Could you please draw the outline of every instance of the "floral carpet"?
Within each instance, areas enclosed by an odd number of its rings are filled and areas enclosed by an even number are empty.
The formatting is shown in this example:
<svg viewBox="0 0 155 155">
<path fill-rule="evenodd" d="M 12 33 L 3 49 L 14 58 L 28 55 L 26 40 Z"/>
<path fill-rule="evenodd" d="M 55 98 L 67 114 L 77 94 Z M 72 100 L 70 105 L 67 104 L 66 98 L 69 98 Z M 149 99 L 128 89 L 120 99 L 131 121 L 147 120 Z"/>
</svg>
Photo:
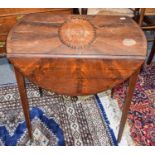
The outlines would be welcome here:
<svg viewBox="0 0 155 155">
<path fill-rule="evenodd" d="M 128 120 L 130 127 L 131 136 L 136 145 L 144 145 L 155 146 L 155 65 L 151 65 L 149 66 L 145 65 L 142 70 L 139 76 L 133 98 L 128 117 Z M 115 89 L 114 98 L 118 101 L 120 108 L 122 107 L 122 103 L 124 103 L 125 94 L 127 87 L 127 82 L 123 83 L 125 84 L 119 86 Z"/>
<path fill-rule="evenodd" d="M 117 145 L 113 135 L 105 123 L 103 116 L 101 114 L 101 104 L 99 104 L 94 96 L 90 96 L 83 98 L 63 96 L 43 90 L 43 95 L 41 98 L 37 87 L 30 83 L 26 84 L 27 90 L 30 106 L 30 113 L 33 135 L 33 142 L 28 138 L 28 134 L 24 117 L 19 98 L 18 90 L 15 84 L 0 87 L 0 145 L 35 145 L 56 145 L 60 146 L 69 145 Z"/>
</svg>

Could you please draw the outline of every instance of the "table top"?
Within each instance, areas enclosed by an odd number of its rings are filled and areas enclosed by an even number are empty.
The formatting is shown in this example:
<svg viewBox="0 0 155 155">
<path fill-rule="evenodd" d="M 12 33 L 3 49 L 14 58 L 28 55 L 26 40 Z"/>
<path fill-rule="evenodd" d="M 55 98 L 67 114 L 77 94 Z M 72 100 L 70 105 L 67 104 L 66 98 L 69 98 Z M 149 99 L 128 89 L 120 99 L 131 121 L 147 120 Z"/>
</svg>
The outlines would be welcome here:
<svg viewBox="0 0 155 155">
<path fill-rule="evenodd" d="M 94 94 L 111 88 L 121 83 L 132 75 L 137 70 L 138 70 L 144 61 L 146 53 L 146 39 L 141 29 L 132 19 L 127 17 L 95 16 L 67 15 L 58 15 L 40 14 L 31 14 L 26 16 L 17 24 L 14 27 L 10 32 L 7 41 L 7 56 L 16 69 L 17 69 L 32 82 L 40 87 L 47 89 L 60 94 L 73 95 L 73 96 Z"/>
<path fill-rule="evenodd" d="M 30 56 L 30 57 L 34 55 L 40 57 L 56 57 L 54 56 L 63 57 L 91 57 L 104 58 L 108 57 L 112 58 L 119 57 L 137 58 L 144 59 L 146 52 L 146 40 L 144 35 L 142 31 L 138 25 L 130 18 L 126 17 L 106 16 L 95 16 L 73 15 L 53 15 L 36 13 L 25 16 L 12 30 L 9 34 L 7 42 L 7 51 L 8 55 L 24 56 Z"/>
</svg>

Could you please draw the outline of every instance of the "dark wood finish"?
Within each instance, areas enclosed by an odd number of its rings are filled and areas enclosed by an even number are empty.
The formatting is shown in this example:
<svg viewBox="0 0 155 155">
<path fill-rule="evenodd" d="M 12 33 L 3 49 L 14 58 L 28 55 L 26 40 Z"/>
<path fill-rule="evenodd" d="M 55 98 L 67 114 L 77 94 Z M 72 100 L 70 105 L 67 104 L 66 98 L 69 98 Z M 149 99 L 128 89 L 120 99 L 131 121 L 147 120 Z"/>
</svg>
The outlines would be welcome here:
<svg viewBox="0 0 155 155">
<path fill-rule="evenodd" d="M 146 55 L 146 40 L 144 34 L 136 23 L 130 18 L 108 16 L 88 16 L 66 15 L 58 15 L 52 16 L 48 14 L 32 14 L 24 17 L 10 32 L 7 41 L 7 56 L 11 62 L 19 71 L 23 75 L 35 84 L 42 88 L 44 88 L 60 94 L 71 95 L 75 96 L 78 95 L 84 95 L 95 94 L 113 87 L 121 83 L 128 78 L 142 66 Z M 130 93 L 129 98 L 133 95 Z M 125 113 L 122 117 L 124 117 Z"/>
<path fill-rule="evenodd" d="M 152 61 L 155 54 L 155 36 L 153 42 L 153 43 L 150 54 L 147 61 L 147 64 L 150 65 Z"/>
<path fill-rule="evenodd" d="M 114 94 L 114 88 L 112 88 L 111 91 L 111 98 L 113 98 Z"/>
<path fill-rule="evenodd" d="M 129 79 L 129 84 L 128 89 L 126 95 L 125 102 L 123 108 L 122 115 L 121 119 L 120 126 L 118 133 L 118 142 L 120 142 L 123 132 L 127 118 L 128 113 L 131 103 L 132 98 L 134 91 L 137 79 L 139 72 L 139 68 L 138 70 L 133 73 L 133 74 Z"/>
<path fill-rule="evenodd" d="M 41 98 L 43 95 L 43 91 L 41 87 L 39 87 L 39 92 Z"/>
<path fill-rule="evenodd" d="M 22 105 L 23 109 L 26 122 L 26 123 L 28 130 L 29 137 L 32 138 L 32 130 L 30 118 L 29 111 L 29 107 L 27 95 L 25 84 L 24 77 L 18 70 L 19 69 L 14 68 L 15 73 L 16 75 L 16 79 L 18 84 L 18 88 L 19 92 Z"/>
<path fill-rule="evenodd" d="M 39 12 L 42 13 L 46 13 L 44 12 L 51 14 L 72 14 L 72 9 L 62 8 L 30 8 L 0 8 L 0 56 L 5 56 L 6 52 L 6 40 L 8 33 L 13 26 L 14 25 L 22 18 L 27 14 Z"/>
<path fill-rule="evenodd" d="M 151 18 L 150 17 L 152 16 L 144 16 L 144 22 L 148 24 L 146 25 L 155 25 L 155 21 Z"/>
<path fill-rule="evenodd" d="M 143 62 L 140 60 L 132 61 L 134 60 L 125 60 L 117 59 L 119 60 L 93 59 L 89 59 L 67 58 L 61 58 L 57 59 L 51 58 L 21 58 L 9 57 L 10 61 L 27 77 L 34 83 L 40 87 L 47 89 L 60 94 L 72 95 L 73 96 L 80 95 L 84 95 L 95 94 L 102 91 L 109 89 L 121 83 L 131 75 L 134 70 L 140 67 Z"/>
<path fill-rule="evenodd" d="M 81 11 L 82 16 L 83 15 L 87 15 L 87 13 L 88 9 L 86 8 L 82 8 Z"/>
<path fill-rule="evenodd" d="M 141 8 L 141 11 L 139 21 L 139 25 L 142 26 L 144 17 L 145 12 L 145 8 Z"/>
<path fill-rule="evenodd" d="M 155 21 L 152 19 L 148 17 L 151 16 L 155 16 L 155 8 L 143 8 L 139 9 L 139 21 L 138 22 L 142 29 L 145 30 L 154 30 L 155 28 Z M 143 25 L 145 21 L 146 25 L 145 26 Z"/>
<path fill-rule="evenodd" d="M 136 8 L 131 10 L 134 12 L 134 17 L 133 18 L 138 24 L 140 14 L 139 13 L 140 8 Z"/>
<path fill-rule="evenodd" d="M 80 14 L 79 9 L 77 8 L 73 8 L 73 14 Z"/>
</svg>

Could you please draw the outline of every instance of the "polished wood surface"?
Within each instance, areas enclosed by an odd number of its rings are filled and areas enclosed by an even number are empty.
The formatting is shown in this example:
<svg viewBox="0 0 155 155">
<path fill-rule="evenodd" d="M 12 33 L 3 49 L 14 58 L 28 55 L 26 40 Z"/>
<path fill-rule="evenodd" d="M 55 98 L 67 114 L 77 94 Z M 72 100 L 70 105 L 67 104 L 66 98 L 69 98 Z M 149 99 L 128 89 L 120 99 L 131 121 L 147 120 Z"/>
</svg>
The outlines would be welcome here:
<svg viewBox="0 0 155 155">
<path fill-rule="evenodd" d="M 17 68 L 21 71 L 23 75 L 29 78 L 32 82 L 41 87 L 60 94 L 73 95 L 85 95 L 94 94 L 108 89 L 122 82 L 141 66 L 145 58 L 146 52 L 146 41 L 143 33 L 134 21 L 129 18 L 97 16 L 88 16 L 58 15 L 52 16 L 48 14 L 34 14 L 25 16 L 12 30 L 9 34 L 7 42 L 7 56 L 14 65 Z"/>
<path fill-rule="evenodd" d="M 27 14 L 40 12 L 41 13 L 45 13 L 45 12 L 49 14 L 72 14 L 72 9 L 64 8 L 0 8 L 0 56 L 4 56 L 6 53 L 6 40 L 8 33 L 13 26 L 14 25 L 22 18 Z"/>
<path fill-rule="evenodd" d="M 95 94 L 102 91 L 109 89 L 117 85 L 122 82 L 130 76 L 136 69 L 140 67 L 143 61 L 139 60 L 134 61 L 132 60 L 123 60 L 119 59 L 117 60 L 95 59 L 91 59 L 61 58 L 23 58 L 19 58 L 12 57 L 8 59 L 13 63 L 13 65 L 15 66 L 20 70 L 22 74 L 30 79 L 34 83 L 40 87 L 47 89 L 60 94 L 72 95 L 73 96 L 80 95 L 84 95 Z"/>
<path fill-rule="evenodd" d="M 44 56 L 48 55 L 58 55 L 75 56 L 79 55 L 81 58 L 84 55 L 103 57 L 105 56 L 121 56 L 138 57 L 144 59 L 146 52 L 146 40 L 144 35 L 137 24 L 130 18 L 126 17 L 120 17 L 98 16 L 74 16 L 62 15 L 52 16 L 48 14 L 35 14 L 31 15 L 28 15 L 15 26 L 10 33 L 8 40 L 9 47 L 6 52 L 10 55 L 20 54 L 28 55 L 32 54 L 44 55 Z M 66 44 L 62 41 L 62 37 L 66 37 L 65 42 L 70 41 L 69 38 L 74 35 L 77 40 L 78 38 L 76 46 L 79 46 L 79 40 L 83 40 L 88 38 L 93 39 L 92 44 L 78 50 L 76 50 L 80 47 L 70 48 L 75 40 L 71 41 L 70 45 Z M 68 36 L 60 35 L 59 31 L 63 33 L 64 28 Z M 84 45 L 89 40 L 84 40 L 83 43 Z M 79 19 L 73 19 L 76 18 L 81 18 Z M 69 25 L 67 29 L 67 24 Z"/>
<path fill-rule="evenodd" d="M 22 75 L 28 78 L 32 82 L 42 88 L 44 88 L 60 94 L 70 95 L 73 96 L 95 94 L 113 87 L 121 83 L 130 77 L 129 87 L 122 115 L 118 137 L 119 142 L 121 139 L 132 97 L 139 69 L 143 63 L 146 55 L 146 40 L 142 31 L 132 19 L 126 17 L 98 16 L 60 15 L 36 14 L 26 16 L 10 31 L 7 41 L 7 56 L 17 71 L 16 75 L 19 89 L 21 95 L 24 112 L 27 123 L 28 129 L 31 130 L 29 121 L 28 107 L 24 107 L 27 105 L 26 90 L 22 81 L 20 83 Z M 28 132 L 31 138 L 31 131 Z M 25 92 L 21 90 L 25 88 Z"/>
</svg>

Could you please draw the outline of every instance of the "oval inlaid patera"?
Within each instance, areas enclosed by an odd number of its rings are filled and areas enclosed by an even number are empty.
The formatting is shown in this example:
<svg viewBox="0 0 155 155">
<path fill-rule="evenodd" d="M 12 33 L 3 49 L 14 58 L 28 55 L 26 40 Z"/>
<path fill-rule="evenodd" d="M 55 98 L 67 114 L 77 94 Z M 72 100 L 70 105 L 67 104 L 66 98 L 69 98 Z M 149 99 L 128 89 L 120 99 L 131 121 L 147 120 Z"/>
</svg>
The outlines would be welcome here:
<svg viewBox="0 0 155 155">
<path fill-rule="evenodd" d="M 88 20 L 80 18 L 73 18 L 63 24 L 59 30 L 59 35 L 60 39 L 63 43 L 69 47 L 74 48 L 83 48 L 91 44 L 93 41 L 95 37 L 95 29 L 94 27 Z"/>
</svg>

